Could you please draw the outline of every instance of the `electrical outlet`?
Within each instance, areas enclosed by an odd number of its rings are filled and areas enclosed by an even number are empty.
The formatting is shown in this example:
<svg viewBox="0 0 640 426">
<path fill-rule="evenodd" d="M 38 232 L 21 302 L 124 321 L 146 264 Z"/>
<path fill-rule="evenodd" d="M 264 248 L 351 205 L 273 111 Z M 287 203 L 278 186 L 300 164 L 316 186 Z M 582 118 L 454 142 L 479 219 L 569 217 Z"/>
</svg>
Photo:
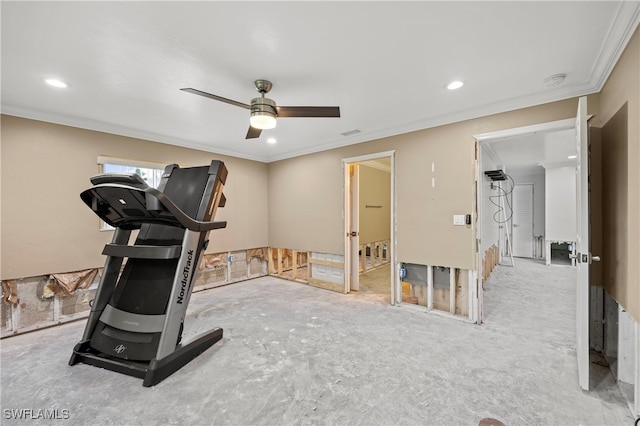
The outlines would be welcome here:
<svg viewBox="0 0 640 426">
<path fill-rule="evenodd" d="M 461 225 L 465 225 L 465 215 L 453 215 L 453 225 L 459 226 Z"/>
</svg>

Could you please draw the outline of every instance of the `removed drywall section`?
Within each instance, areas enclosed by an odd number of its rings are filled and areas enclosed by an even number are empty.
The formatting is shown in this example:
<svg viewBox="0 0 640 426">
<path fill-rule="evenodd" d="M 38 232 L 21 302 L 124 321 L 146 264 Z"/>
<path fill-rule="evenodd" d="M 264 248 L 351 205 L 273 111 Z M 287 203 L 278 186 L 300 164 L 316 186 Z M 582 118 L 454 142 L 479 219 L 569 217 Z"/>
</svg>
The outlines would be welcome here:
<svg viewBox="0 0 640 426">
<path fill-rule="evenodd" d="M 617 377 L 619 381 L 630 384 L 635 384 L 635 369 L 637 364 L 636 357 L 640 355 L 635 352 L 636 344 L 636 327 L 638 326 L 634 320 L 625 310 L 620 307 L 618 315 L 618 365 Z"/>
<path fill-rule="evenodd" d="M 3 294 L 3 301 L 0 313 L 2 317 L 0 337 L 5 337 L 59 324 L 86 317 L 90 308 L 90 302 L 95 296 L 96 288 L 100 278 L 99 270 L 92 270 L 79 273 L 74 272 L 63 274 L 37 276 L 2 282 Z M 71 283 L 72 290 L 63 286 L 61 282 L 67 285 Z"/>
<path fill-rule="evenodd" d="M 390 261 L 390 240 L 385 240 L 381 241 L 375 241 L 359 245 L 359 273 L 367 272 L 380 266 L 388 264 Z"/>
<path fill-rule="evenodd" d="M 0 338 L 60 324 L 87 317 L 101 276 L 102 267 L 89 270 L 43 275 L 13 280 L 2 280 L 2 302 L 0 302 Z M 208 254 L 203 255 L 194 284 L 194 292 L 213 288 L 267 275 L 267 248 L 256 248 L 252 249 Z"/>
<path fill-rule="evenodd" d="M 48 282 L 45 288 L 43 296 L 45 298 L 53 297 L 55 295 L 60 295 L 64 297 L 69 296 L 80 289 L 89 289 L 95 280 L 98 273 L 98 269 L 88 269 L 86 270 L 71 273 L 59 274 L 51 274 Z"/>
<path fill-rule="evenodd" d="M 497 266 L 499 262 L 499 248 L 497 244 L 495 244 L 490 247 L 483 253 L 482 260 L 483 263 L 482 268 L 482 274 L 483 284 L 490 277 L 494 270 Z"/>
<path fill-rule="evenodd" d="M 194 291 L 221 286 L 227 284 L 229 280 L 228 252 L 221 253 L 211 253 L 203 255 L 199 268 L 199 272 L 195 280 L 194 287 Z"/>
<path fill-rule="evenodd" d="M 268 258 L 269 264 L 269 274 L 275 276 L 286 279 L 303 283 L 308 283 L 308 253 L 305 251 L 277 248 L 269 248 L 269 254 Z"/>
<path fill-rule="evenodd" d="M 345 287 L 344 274 L 344 258 L 340 255 L 316 252 L 311 252 L 282 248 L 269 248 L 269 253 L 268 257 L 269 263 L 268 269 L 270 275 L 297 282 L 329 290 L 340 292 L 344 292 Z"/>
<path fill-rule="evenodd" d="M 611 371 L 617 380 L 620 390 L 627 401 L 632 412 L 634 411 L 634 405 L 635 391 L 638 387 L 637 367 L 640 360 L 638 350 L 640 334 L 640 324 L 633 319 L 602 287 L 592 285 L 591 290 L 590 315 L 590 349 L 592 353 L 600 355 L 596 362 L 603 366 L 609 367 Z"/>
<path fill-rule="evenodd" d="M 249 279 L 267 275 L 267 248 L 254 248 L 256 249 L 242 250 L 230 252 L 208 253 L 204 255 L 199 267 L 199 271 L 194 286 L 194 291 L 204 290 Z"/>
<path fill-rule="evenodd" d="M 267 254 L 269 248 L 265 247 L 260 248 L 250 249 L 246 251 L 246 257 L 248 265 L 248 279 L 264 276 L 268 274 L 268 258 Z"/>
<path fill-rule="evenodd" d="M 311 272 L 309 278 L 309 284 L 318 287 L 339 292 L 345 292 L 344 259 L 343 255 L 332 254 L 316 252 L 312 252 L 309 261 L 311 265 Z"/>
<path fill-rule="evenodd" d="M 474 298 L 470 286 L 470 271 L 456 268 L 403 263 L 401 267 L 402 287 L 402 303 L 424 307 L 430 312 L 443 313 L 456 317 L 474 320 L 470 301 Z"/>
<path fill-rule="evenodd" d="M 228 252 L 210 253 L 204 255 L 199 266 L 199 271 L 196 277 L 193 291 L 197 291 L 209 289 L 267 275 L 268 271 L 267 247 L 244 250 L 240 250 Z"/>
</svg>

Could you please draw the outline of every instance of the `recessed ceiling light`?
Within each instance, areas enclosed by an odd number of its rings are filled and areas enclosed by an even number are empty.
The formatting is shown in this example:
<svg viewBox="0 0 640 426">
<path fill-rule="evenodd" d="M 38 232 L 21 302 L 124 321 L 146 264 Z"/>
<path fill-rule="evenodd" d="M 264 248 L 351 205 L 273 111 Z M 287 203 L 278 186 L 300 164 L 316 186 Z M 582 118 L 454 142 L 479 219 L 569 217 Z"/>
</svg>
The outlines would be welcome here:
<svg viewBox="0 0 640 426">
<path fill-rule="evenodd" d="M 69 84 L 61 80 L 53 78 L 46 78 L 44 81 L 49 85 L 58 88 L 65 88 L 69 87 Z"/>
<path fill-rule="evenodd" d="M 577 155 L 572 155 L 568 156 L 568 159 L 573 159 L 577 158 Z"/>
<path fill-rule="evenodd" d="M 267 139 L 267 142 L 270 144 L 274 144 L 278 141 L 275 138 L 271 137 Z"/>
<path fill-rule="evenodd" d="M 446 87 L 447 89 L 451 90 L 455 90 L 460 88 L 465 84 L 463 83 L 465 82 L 456 80 L 449 83 Z"/>
</svg>

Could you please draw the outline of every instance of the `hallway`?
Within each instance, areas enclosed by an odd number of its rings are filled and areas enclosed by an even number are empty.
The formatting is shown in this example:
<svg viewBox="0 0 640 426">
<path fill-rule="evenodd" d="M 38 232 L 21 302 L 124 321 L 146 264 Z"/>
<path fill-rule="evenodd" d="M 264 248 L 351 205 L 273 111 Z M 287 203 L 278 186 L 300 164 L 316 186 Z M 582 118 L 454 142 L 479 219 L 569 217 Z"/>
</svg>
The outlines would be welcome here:
<svg viewBox="0 0 640 426">
<path fill-rule="evenodd" d="M 317 424 L 366 425 L 413 424 L 440 425 L 476 425 L 485 417 L 497 418 L 508 425 L 633 425 L 633 420 L 614 383 L 605 377 L 590 394 L 582 392 L 578 386 L 574 343 L 573 268 L 547 266 L 516 258 L 516 268 L 499 267 L 485 286 L 486 324 L 479 326 L 379 303 L 377 298 L 345 295 L 268 276 L 193 294 L 185 331 L 185 339 L 217 325 L 225 329 L 223 340 L 154 388 L 143 388 L 140 380 L 86 365 L 67 366 L 72 347 L 81 337 L 84 321 L 1 340 L 2 411 L 25 409 L 67 409 L 70 417 L 49 424 L 79 425 L 138 424 L 230 425 Z M 4 415 L 3 425 L 24 423 Z"/>
</svg>

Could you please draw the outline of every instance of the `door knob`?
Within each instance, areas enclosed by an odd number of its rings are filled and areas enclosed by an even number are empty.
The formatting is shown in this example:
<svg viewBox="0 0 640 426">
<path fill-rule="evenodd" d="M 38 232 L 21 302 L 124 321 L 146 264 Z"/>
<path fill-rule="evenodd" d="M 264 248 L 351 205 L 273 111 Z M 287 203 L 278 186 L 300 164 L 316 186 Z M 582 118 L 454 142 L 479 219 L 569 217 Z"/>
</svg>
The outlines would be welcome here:
<svg viewBox="0 0 640 426">
<path fill-rule="evenodd" d="M 592 261 L 596 261 L 597 262 L 601 261 L 601 260 L 600 256 L 592 256 L 591 259 Z"/>
</svg>

